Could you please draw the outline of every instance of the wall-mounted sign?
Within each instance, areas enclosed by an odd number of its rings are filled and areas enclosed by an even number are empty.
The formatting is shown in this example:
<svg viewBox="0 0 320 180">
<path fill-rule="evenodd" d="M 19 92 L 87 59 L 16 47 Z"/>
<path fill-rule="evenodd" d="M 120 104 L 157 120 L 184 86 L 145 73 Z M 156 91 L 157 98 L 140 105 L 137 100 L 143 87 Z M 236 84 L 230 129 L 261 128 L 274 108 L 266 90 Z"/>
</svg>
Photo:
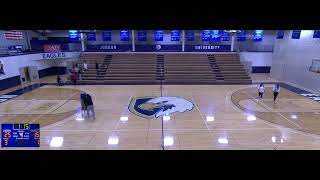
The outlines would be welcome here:
<svg viewBox="0 0 320 180">
<path fill-rule="evenodd" d="M 180 31 L 178 30 L 172 30 L 171 33 L 171 41 L 180 41 Z"/>
<path fill-rule="evenodd" d="M 292 33 L 292 39 L 300 39 L 301 30 L 293 30 Z"/>
<path fill-rule="evenodd" d="M 96 41 L 96 33 L 94 32 L 88 32 L 86 33 L 87 37 L 87 40 L 90 41 Z"/>
<path fill-rule="evenodd" d="M 253 41 L 257 42 L 261 42 L 263 39 L 263 30 L 254 30 L 254 35 L 253 33 L 254 38 L 253 36 Z"/>
<path fill-rule="evenodd" d="M 79 39 L 79 34 L 77 30 L 69 30 L 69 37 L 71 41 L 78 41 Z"/>
<path fill-rule="evenodd" d="M 132 50 L 132 45 L 130 44 L 102 44 L 98 45 L 86 45 L 86 51 L 91 52 L 131 52 Z"/>
<path fill-rule="evenodd" d="M 211 30 L 203 30 L 202 33 L 202 41 L 210 41 L 211 37 Z"/>
<path fill-rule="evenodd" d="M 154 40 L 157 41 L 163 41 L 163 30 L 155 30 L 154 33 Z"/>
<path fill-rule="evenodd" d="M 108 31 L 102 31 L 102 40 L 105 41 L 111 41 L 112 39 L 112 31 L 110 30 Z"/>
<path fill-rule="evenodd" d="M 43 59 L 56 59 L 65 58 L 66 56 L 67 55 L 63 52 L 58 52 L 60 53 L 43 53 L 42 55 Z"/>
<path fill-rule="evenodd" d="M 120 41 L 129 41 L 129 31 L 127 30 L 121 30 L 120 33 Z"/>
<path fill-rule="evenodd" d="M 147 41 L 147 31 L 143 30 L 139 30 L 138 33 L 138 41 Z"/>
<path fill-rule="evenodd" d="M 52 53 L 61 52 L 61 44 L 46 44 L 44 45 L 43 46 L 44 52 L 48 53 Z"/>
<path fill-rule="evenodd" d="M 229 33 L 225 31 L 223 31 L 221 37 L 222 41 L 230 41 L 230 33 Z"/>
<path fill-rule="evenodd" d="M 237 41 L 246 41 L 246 31 L 244 30 L 239 31 L 241 32 L 237 32 Z"/>
<path fill-rule="evenodd" d="M 277 33 L 277 39 L 283 39 L 284 37 L 284 31 L 282 30 L 278 30 Z"/>
<path fill-rule="evenodd" d="M 320 38 L 320 30 L 314 30 L 313 38 Z"/>
<path fill-rule="evenodd" d="M 188 41 L 194 41 L 194 31 L 190 30 L 186 30 L 185 33 L 185 40 Z"/>
<path fill-rule="evenodd" d="M 231 48 L 231 45 L 185 45 L 185 51 L 188 52 L 230 52 Z"/>
<path fill-rule="evenodd" d="M 211 31 L 212 37 L 212 41 L 216 41 L 217 42 L 221 41 L 221 31 L 219 30 L 213 30 Z"/>
</svg>

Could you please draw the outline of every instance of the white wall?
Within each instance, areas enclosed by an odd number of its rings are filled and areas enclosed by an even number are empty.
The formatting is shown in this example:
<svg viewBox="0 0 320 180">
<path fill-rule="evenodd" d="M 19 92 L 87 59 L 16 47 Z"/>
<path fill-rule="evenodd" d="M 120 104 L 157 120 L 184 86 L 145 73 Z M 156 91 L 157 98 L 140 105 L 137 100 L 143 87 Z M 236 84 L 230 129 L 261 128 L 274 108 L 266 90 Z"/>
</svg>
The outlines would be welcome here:
<svg viewBox="0 0 320 180">
<path fill-rule="evenodd" d="M 320 92 L 320 74 L 318 73 L 309 72 L 309 68 L 312 62 L 312 59 L 320 59 L 320 39 L 313 38 L 313 30 L 302 30 L 300 39 L 292 39 L 291 37 L 292 31 L 285 31 L 284 39 L 277 39 L 275 42 L 275 46 L 273 56 L 273 61 L 271 71 L 271 77 L 276 79 L 298 85 L 299 86 L 316 92 Z"/>
<path fill-rule="evenodd" d="M 39 54 L 33 54 L 17 56 L 4 57 L 0 58 L 0 60 L 4 65 L 4 70 L 6 74 L 7 75 L 4 75 L 0 76 L 0 80 L 3 79 L 9 78 L 15 76 L 20 75 L 19 70 L 19 68 L 29 66 L 37 66 L 37 69 L 40 70 L 52 67 L 62 66 L 66 66 L 66 64 L 65 60 L 54 60 L 50 59 L 48 60 L 44 60 L 41 53 L 37 53 Z M 72 60 L 76 59 L 79 55 L 79 53 L 75 52 L 66 52 L 66 57 L 68 60 Z"/>
<path fill-rule="evenodd" d="M 269 68 L 272 64 L 272 52 L 241 52 L 240 54 L 241 60 L 249 61 L 252 62 L 252 66 L 269 66 Z"/>
</svg>

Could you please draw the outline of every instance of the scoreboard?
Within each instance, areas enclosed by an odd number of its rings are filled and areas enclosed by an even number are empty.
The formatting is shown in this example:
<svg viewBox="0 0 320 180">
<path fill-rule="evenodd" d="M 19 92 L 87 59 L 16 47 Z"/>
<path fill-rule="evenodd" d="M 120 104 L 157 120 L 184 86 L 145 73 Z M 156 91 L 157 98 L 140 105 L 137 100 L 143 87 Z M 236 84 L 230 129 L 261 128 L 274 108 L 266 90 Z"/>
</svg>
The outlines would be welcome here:
<svg viewBox="0 0 320 180">
<path fill-rule="evenodd" d="M 38 124 L 3 124 L 1 125 L 2 137 L 1 135 L 2 140 L 1 147 L 40 147 L 40 125 Z"/>
</svg>

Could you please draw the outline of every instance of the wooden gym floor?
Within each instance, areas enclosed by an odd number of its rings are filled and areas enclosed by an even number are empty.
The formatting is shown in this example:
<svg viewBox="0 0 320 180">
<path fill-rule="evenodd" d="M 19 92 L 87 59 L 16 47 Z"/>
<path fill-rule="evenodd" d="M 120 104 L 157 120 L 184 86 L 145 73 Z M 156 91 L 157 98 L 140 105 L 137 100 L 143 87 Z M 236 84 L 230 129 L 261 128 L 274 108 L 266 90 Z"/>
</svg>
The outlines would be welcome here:
<svg viewBox="0 0 320 180">
<path fill-rule="evenodd" d="M 278 97 L 276 104 L 273 104 L 271 89 L 272 84 L 268 84 L 263 99 L 259 99 L 256 90 L 256 85 L 125 85 L 101 85 L 59 86 L 49 84 L 40 87 L 0 104 L 0 123 L 39 123 L 41 127 L 41 148 L 22 148 L 26 149 L 74 149 L 78 150 L 97 149 L 116 150 L 114 149 L 129 150 L 137 149 L 146 150 L 179 150 L 200 149 L 198 150 L 231 149 L 243 150 L 250 149 L 256 150 L 310 149 L 320 149 L 320 103 L 296 93 L 283 87 Z M 192 102 L 194 106 L 192 110 L 170 114 L 170 119 L 141 117 L 129 111 L 128 106 L 133 98 L 168 96 L 180 97 Z M 96 119 L 81 118 L 79 97 L 81 92 L 88 92 L 92 97 L 95 105 Z M 19 89 L 21 86 L 0 92 L 0 95 Z M 58 147 L 53 147 L 52 141 L 58 137 L 59 141 Z M 40 81 L 48 83 L 52 82 L 56 77 L 52 77 Z M 16 148 L 1 148 L 4 150 Z M 123 116 L 128 118 L 123 120 Z"/>
</svg>

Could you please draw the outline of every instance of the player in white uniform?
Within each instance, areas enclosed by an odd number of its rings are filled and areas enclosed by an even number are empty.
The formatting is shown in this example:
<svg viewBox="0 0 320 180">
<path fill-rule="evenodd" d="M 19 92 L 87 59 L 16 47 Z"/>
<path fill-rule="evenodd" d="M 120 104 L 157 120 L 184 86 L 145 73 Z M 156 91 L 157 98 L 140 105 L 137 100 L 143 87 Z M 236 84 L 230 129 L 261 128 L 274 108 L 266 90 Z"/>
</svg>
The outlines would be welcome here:
<svg viewBox="0 0 320 180">
<path fill-rule="evenodd" d="M 275 101 L 280 91 L 280 85 L 279 84 L 275 84 L 272 90 L 273 90 L 274 98 L 274 104 L 275 102 Z"/>
<path fill-rule="evenodd" d="M 260 98 L 262 98 L 264 91 L 265 93 L 265 88 L 263 83 L 259 83 L 261 84 L 258 86 L 258 93 Z"/>
</svg>

